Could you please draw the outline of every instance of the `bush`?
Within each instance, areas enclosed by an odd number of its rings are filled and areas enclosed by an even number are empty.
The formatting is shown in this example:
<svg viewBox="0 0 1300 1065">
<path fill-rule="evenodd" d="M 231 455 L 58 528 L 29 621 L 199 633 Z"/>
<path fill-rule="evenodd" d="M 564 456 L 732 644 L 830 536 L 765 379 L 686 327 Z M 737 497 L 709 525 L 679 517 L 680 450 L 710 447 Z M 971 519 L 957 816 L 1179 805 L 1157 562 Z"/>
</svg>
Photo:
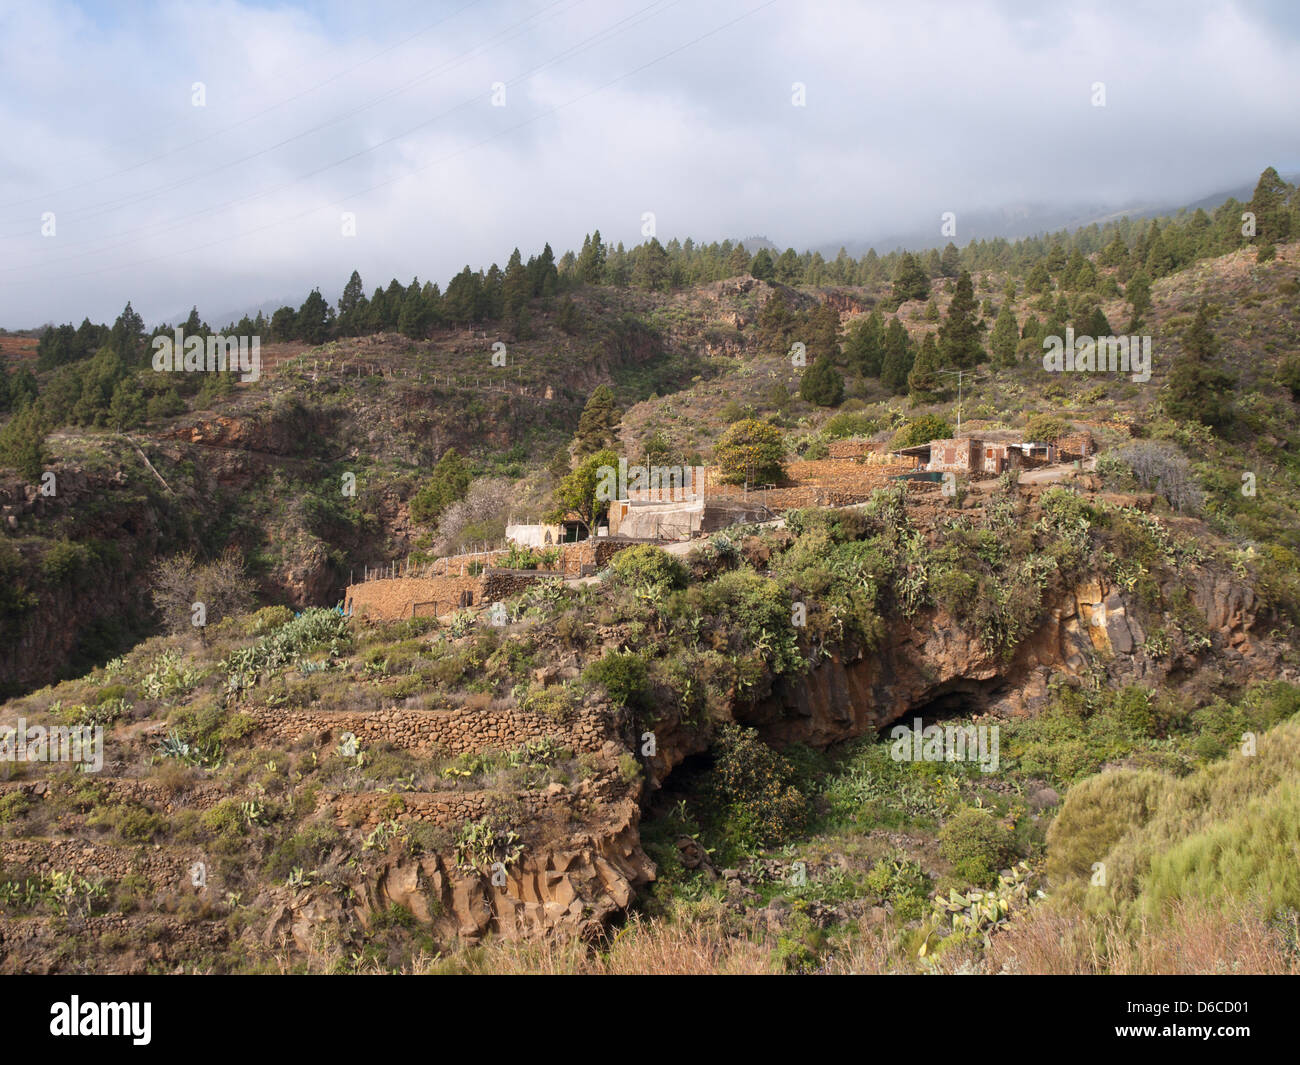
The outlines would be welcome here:
<svg viewBox="0 0 1300 1065">
<path fill-rule="evenodd" d="M 730 426 L 715 448 L 715 459 L 721 470 L 724 480 L 730 483 L 757 483 L 781 480 L 784 476 L 783 461 L 785 450 L 782 435 L 776 427 L 753 419 L 745 419 Z"/>
<path fill-rule="evenodd" d="M 895 435 L 891 443 L 891 449 L 898 449 L 928 443 L 933 440 L 951 439 L 953 435 L 953 426 L 939 415 L 926 414 L 904 424 Z"/>
<path fill-rule="evenodd" d="M 710 789 L 725 808 L 725 831 L 734 844 L 742 848 L 777 845 L 790 838 L 805 825 L 808 801 L 795 785 L 795 769 L 785 758 L 760 740 L 755 730 L 728 723 L 722 727 L 714 746 L 715 759 L 710 780 Z"/>
<path fill-rule="evenodd" d="M 648 667 L 644 658 L 632 651 L 614 651 L 589 664 L 584 671 L 583 677 L 589 683 L 603 688 L 616 703 L 636 709 L 648 709 L 651 705 L 649 685 Z"/>
<path fill-rule="evenodd" d="M 1024 436 L 1028 441 L 1054 443 L 1071 431 L 1071 423 L 1065 419 L 1046 414 L 1036 414 L 1029 418 L 1024 429 Z"/>
<path fill-rule="evenodd" d="M 294 614 L 290 608 L 282 605 L 261 608 L 249 618 L 245 624 L 244 633 L 249 636 L 260 636 L 268 633 L 284 625 L 293 620 Z"/>
<path fill-rule="evenodd" d="M 686 587 L 689 572 L 681 561 L 660 548 L 647 544 L 633 547 L 620 552 L 612 558 L 611 567 L 616 582 L 643 594 L 660 594 Z"/>
<path fill-rule="evenodd" d="M 973 885 L 986 886 L 993 882 L 1001 869 L 1008 866 L 1015 854 L 1013 833 L 986 810 L 974 807 L 966 807 L 944 825 L 938 834 L 940 856 L 952 864 L 955 875 Z"/>
<path fill-rule="evenodd" d="M 1204 504 L 1204 493 L 1199 485 L 1188 460 L 1178 448 L 1171 444 L 1146 441 L 1129 443 L 1115 452 L 1112 461 L 1118 461 L 1131 473 L 1136 483 L 1144 489 L 1161 494 L 1175 511 L 1198 513 Z"/>
<path fill-rule="evenodd" d="M 864 413 L 850 412 L 843 408 L 841 411 L 829 419 L 822 428 L 822 435 L 828 439 L 838 439 L 862 436 L 870 436 L 882 427 L 879 419 Z M 848 408 L 848 402 L 843 407 Z"/>
</svg>

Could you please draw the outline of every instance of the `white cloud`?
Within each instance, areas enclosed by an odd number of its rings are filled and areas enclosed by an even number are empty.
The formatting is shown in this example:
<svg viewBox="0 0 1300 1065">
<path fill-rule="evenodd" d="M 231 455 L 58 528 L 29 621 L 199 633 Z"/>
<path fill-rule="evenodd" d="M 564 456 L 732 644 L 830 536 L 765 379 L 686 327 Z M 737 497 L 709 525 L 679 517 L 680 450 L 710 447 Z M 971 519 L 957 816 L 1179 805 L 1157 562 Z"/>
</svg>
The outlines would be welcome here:
<svg viewBox="0 0 1300 1065">
<path fill-rule="evenodd" d="M 369 287 L 417 275 L 443 283 L 464 264 L 502 263 L 517 244 L 527 257 L 549 239 L 557 255 L 597 226 L 608 240 L 638 241 L 641 211 L 656 212 L 660 236 L 711 240 L 759 233 L 801 247 L 839 239 L 886 237 L 938 219 L 939 213 L 1024 203 L 1179 202 L 1249 179 L 1267 164 L 1295 169 L 1300 66 L 1294 26 L 1238 5 L 1098 4 L 1043 15 L 1024 3 L 869 5 L 843 0 L 773 4 L 686 48 L 681 46 L 758 7 L 761 1 L 571 0 L 438 5 L 375 2 L 356 7 L 264 7 L 232 0 L 161 4 L 127 15 L 65 3 L 0 7 L 0 138 L 10 148 L 0 179 L 0 321 L 14 328 L 48 319 L 112 318 L 128 298 L 151 320 L 194 304 L 214 313 L 320 287 L 331 294 L 356 266 Z M 357 212 L 359 237 L 339 237 L 339 211 Z M 507 108 L 489 106 L 491 82 L 508 81 Z M 39 237 L 41 211 L 57 212 L 58 236 Z M 190 107 L 191 82 L 206 82 L 208 107 Z M 790 106 L 791 82 L 807 84 L 807 108 Z M 1092 82 L 1106 82 L 1107 107 L 1090 106 Z M 402 41 L 443 15 L 444 26 Z"/>
</svg>

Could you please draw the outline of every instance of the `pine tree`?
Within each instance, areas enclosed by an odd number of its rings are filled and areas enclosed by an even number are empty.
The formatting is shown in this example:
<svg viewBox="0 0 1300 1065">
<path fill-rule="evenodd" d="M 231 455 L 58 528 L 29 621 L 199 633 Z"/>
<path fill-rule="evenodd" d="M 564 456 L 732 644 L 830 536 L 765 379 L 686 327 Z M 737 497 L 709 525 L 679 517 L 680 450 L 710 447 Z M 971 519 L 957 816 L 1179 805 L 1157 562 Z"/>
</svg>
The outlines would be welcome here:
<svg viewBox="0 0 1300 1065">
<path fill-rule="evenodd" d="M 579 331 L 580 323 L 576 305 L 567 294 L 560 302 L 557 312 L 557 326 L 568 335 L 574 335 Z"/>
<path fill-rule="evenodd" d="M 727 259 L 727 276 L 741 276 L 751 271 L 751 258 L 743 244 L 738 244 L 730 253 Z"/>
<path fill-rule="evenodd" d="M 200 317 L 195 305 L 192 309 L 186 320 L 181 327 L 183 331 L 184 336 L 202 336 L 206 337 L 210 331 L 207 326 Z"/>
<path fill-rule="evenodd" d="M 34 403 L 12 417 L 0 430 L 0 464 L 16 470 L 27 482 L 35 482 L 39 480 L 46 464 L 45 439 L 50 429 L 49 422 L 42 407 Z"/>
<path fill-rule="evenodd" d="M 312 290 L 297 313 L 296 320 L 296 337 L 312 345 L 321 345 L 328 339 L 334 316 L 333 308 L 326 303 L 321 295 L 320 290 L 317 288 Z"/>
<path fill-rule="evenodd" d="M 1227 427 L 1233 420 L 1231 392 L 1236 382 L 1217 360 L 1219 342 L 1210 325 L 1208 306 L 1203 300 L 1194 320 L 1183 335 L 1181 352 L 1171 365 L 1163 399 L 1166 413 L 1172 418 L 1199 422 L 1220 431 Z"/>
<path fill-rule="evenodd" d="M 792 248 L 787 248 L 776 261 L 775 268 L 776 279 L 783 284 L 792 285 L 798 285 L 802 281 L 804 272 L 802 264 L 798 255 Z"/>
<path fill-rule="evenodd" d="M 354 270 L 342 293 L 338 302 L 338 330 L 341 336 L 357 336 L 366 331 L 369 302 L 365 294 L 363 283 L 358 271 Z"/>
<path fill-rule="evenodd" d="M 132 378 L 128 377 L 119 381 L 112 395 L 107 414 L 106 422 L 109 427 L 119 431 L 135 428 L 143 423 L 146 411 L 146 402 L 141 391 Z"/>
<path fill-rule="evenodd" d="M 1025 290 L 1027 294 L 1041 294 L 1050 293 L 1052 289 L 1051 277 L 1044 263 L 1040 261 L 1030 270 L 1025 283 Z"/>
<path fill-rule="evenodd" d="M 411 519 L 421 524 L 431 524 L 436 521 L 444 509 L 452 503 L 464 498 L 467 492 L 472 478 L 468 465 L 454 448 L 448 448 L 435 466 L 429 481 L 411 498 L 409 507 Z"/>
<path fill-rule="evenodd" d="M 872 311 L 869 316 L 857 319 L 850 328 L 845 352 L 850 370 L 863 377 L 880 377 L 884 354 L 884 322 L 878 309 Z"/>
<path fill-rule="evenodd" d="M 1255 216 L 1257 240 L 1259 245 L 1258 261 L 1266 261 L 1274 256 L 1274 244 L 1288 241 L 1290 233 L 1290 212 L 1287 200 L 1292 197 L 1293 189 L 1283 181 L 1272 166 L 1262 172 L 1249 204 L 1249 209 Z"/>
<path fill-rule="evenodd" d="M 776 275 L 774 263 L 768 250 L 764 248 L 759 250 L 752 259 L 750 266 L 750 275 L 757 280 L 770 281 L 774 280 Z"/>
<path fill-rule="evenodd" d="M 293 339 L 297 336 L 296 313 L 291 306 L 282 306 L 273 313 L 269 326 L 269 332 L 272 340 L 278 342 L 285 342 Z"/>
<path fill-rule="evenodd" d="M 893 300 L 896 305 L 914 299 L 925 299 L 929 296 L 930 288 L 929 280 L 923 268 L 914 256 L 907 251 L 900 256 L 898 267 L 893 282 Z"/>
<path fill-rule="evenodd" d="M 344 316 L 353 312 L 365 299 L 364 287 L 358 271 L 354 269 L 338 301 L 338 310 L 340 321 Z"/>
<path fill-rule="evenodd" d="M 420 339 L 424 337 L 427 326 L 427 308 L 422 288 L 418 282 L 418 278 L 414 278 L 410 286 L 404 291 L 398 319 L 398 330 L 405 336 L 412 339 Z"/>
<path fill-rule="evenodd" d="M 123 311 L 115 321 L 110 333 L 108 345 L 126 364 L 131 365 L 140 360 L 145 334 L 143 318 L 134 311 L 129 300 Z"/>
<path fill-rule="evenodd" d="M 990 346 L 997 366 L 1008 367 L 1015 365 L 1015 354 L 1019 339 L 1019 330 L 1015 315 L 1009 303 L 1005 303 L 997 317 L 990 339 Z"/>
<path fill-rule="evenodd" d="M 961 268 L 960 254 L 957 247 L 950 241 L 944 248 L 940 257 L 940 268 L 943 277 L 954 278 L 959 275 Z"/>
<path fill-rule="evenodd" d="M 1176 269 L 1176 261 L 1165 240 L 1163 233 L 1157 230 L 1151 242 L 1144 265 L 1146 273 L 1153 278 L 1157 279 L 1168 275 Z"/>
<path fill-rule="evenodd" d="M 825 357 L 834 365 L 838 365 L 841 359 L 839 313 L 828 303 L 822 303 L 810 315 L 808 348 L 811 354 L 817 357 Z"/>
<path fill-rule="evenodd" d="M 908 390 L 914 405 L 931 402 L 936 399 L 940 390 L 940 381 L 937 371 L 939 367 L 939 350 L 934 332 L 926 332 L 908 377 Z"/>
<path fill-rule="evenodd" d="M 516 247 L 509 258 L 503 281 L 503 296 L 504 310 L 507 315 L 516 318 L 525 305 L 531 294 L 532 287 L 523 263 L 519 249 Z"/>
<path fill-rule="evenodd" d="M 598 451 L 606 447 L 616 446 L 618 439 L 617 431 L 621 421 L 622 414 L 616 407 L 612 390 L 607 385 L 600 385 L 591 394 L 581 415 L 575 439 L 574 452 L 579 457 Z"/>
<path fill-rule="evenodd" d="M 806 401 L 822 407 L 838 406 L 842 401 L 844 394 L 844 379 L 825 356 L 815 358 L 803 376 L 800 383 L 800 397 Z"/>
<path fill-rule="evenodd" d="M 959 369 L 972 368 L 984 359 L 984 353 L 980 338 L 976 303 L 971 277 L 968 271 L 963 271 L 957 281 L 944 324 L 940 327 L 938 340 L 941 357 L 949 367 Z"/>
<path fill-rule="evenodd" d="M 598 228 L 593 235 L 584 237 L 582 249 L 578 257 L 576 266 L 579 278 L 586 284 L 599 285 L 605 278 L 606 252 Z"/>
<path fill-rule="evenodd" d="M 1128 248 L 1117 230 L 1112 239 L 1100 253 L 1098 261 L 1101 266 L 1113 268 L 1122 265 L 1128 257 Z"/>
<path fill-rule="evenodd" d="M 1132 315 L 1128 328 L 1129 333 L 1135 331 L 1140 327 L 1142 316 L 1150 307 L 1152 303 L 1150 279 L 1145 272 L 1139 271 L 1131 277 L 1126 287 L 1125 295 L 1132 308 Z"/>
<path fill-rule="evenodd" d="M 632 273 L 632 282 L 636 287 L 652 291 L 664 290 L 668 287 L 670 278 L 670 266 L 666 250 L 657 239 L 652 237 L 648 242 L 641 245 L 635 251 Z"/>
<path fill-rule="evenodd" d="M 896 316 L 891 319 L 885 332 L 884 347 L 884 355 L 880 379 L 883 385 L 894 394 L 902 394 L 907 391 L 909 374 L 912 368 L 911 344 L 906 331 Z"/>
</svg>

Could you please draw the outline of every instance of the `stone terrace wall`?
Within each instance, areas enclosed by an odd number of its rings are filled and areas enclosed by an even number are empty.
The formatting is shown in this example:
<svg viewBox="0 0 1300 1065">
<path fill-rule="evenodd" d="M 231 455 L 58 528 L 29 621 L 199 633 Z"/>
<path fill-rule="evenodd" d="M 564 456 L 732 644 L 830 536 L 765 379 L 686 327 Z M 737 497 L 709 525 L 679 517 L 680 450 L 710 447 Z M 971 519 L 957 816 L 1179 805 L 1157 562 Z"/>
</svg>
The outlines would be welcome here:
<svg viewBox="0 0 1300 1065">
<path fill-rule="evenodd" d="M 475 608 L 518 594 L 536 580 L 553 576 L 577 577 L 585 566 L 604 567 L 615 553 L 633 545 L 637 541 L 595 538 L 575 543 L 559 545 L 561 568 L 553 571 L 487 568 L 478 576 L 461 575 L 455 568 L 450 575 L 381 578 L 349 585 L 344 596 L 345 611 L 377 620 L 396 620 L 412 617 L 416 604 L 424 604 L 415 611 L 419 616 L 441 615 L 457 610 L 462 592 L 471 591 Z M 476 559 L 489 561 L 505 556 L 502 552 Z"/>
<path fill-rule="evenodd" d="M 357 712 L 252 707 L 245 709 L 263 734 L 287 745 L 327 731 L 335 738 L 351 731 L 361 743 L 387 741 L 399 747 L 432 756 L 512 749 L 545 736 L 553 736 L 576 750 L 598 750 L 607 736 L 604 719 L 592 709 L 578 712 L 566 723 L 518 707 L 498 710 L 461 707 L 450 710 L 424 710 L 397 708 Z"/>
<path fill-rule="evenodd" d="M 393 578 L 368 581 L 348 586 L 344 597 L 345 608 L 357 616 L 368 616 L 377 620 L 393 620 L 412 617 L 413 603 L 438 603 L 437 612 L 444 613 L 456 609 L 462 592 L 466 590 L 473 592 L 475 607 L 482 600 L 481 577 L 457 576 L 418 578 Z M 430 607 L 420 610 L 421 615 L 433 614 L 435 608 Z"/>
<path fill-rule="evenodd" d="M 19 867 L 35 872 L 74 871 L 85 877 L 103 877 L 116 883 L 132 873 L 145 877 L 153 886 L 180 888 L 190 883 L 190 868 L 194 862 L 204 860 L 202 847 L 168 847 L 164 850 L 141 847 L 118 847 L 77 839 L 6 839 L 0 842 L 0 858 L 9 869 Z"/>
<path fill-rule="evenodd" d="M 481 579 L 481 599 L 483 603 L 493 603 L 519 594 L 534 582 L 546 578 L 563 577 L 565 571 L 496 569 L 486 570 Z M 480 602 L 477 596 L 475 602 Z"/>
</svg>

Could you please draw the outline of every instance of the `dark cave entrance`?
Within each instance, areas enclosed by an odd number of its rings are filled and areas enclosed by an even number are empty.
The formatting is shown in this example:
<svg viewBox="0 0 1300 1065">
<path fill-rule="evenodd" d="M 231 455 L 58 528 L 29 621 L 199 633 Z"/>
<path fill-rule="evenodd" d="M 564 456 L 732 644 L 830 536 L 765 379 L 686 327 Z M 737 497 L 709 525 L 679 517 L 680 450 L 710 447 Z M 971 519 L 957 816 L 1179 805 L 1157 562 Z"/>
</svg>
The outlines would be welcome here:
<svg viewBox="0 0 1300 1065">
<path fill-rule="evenodd" d="M 881 739 L 889 738 L 891 729 L 901 725 L 911 728 L 919 717 L 922 728 L 956 719 L 966 719 L 987 712 L 991 700 L 1010 689 L 1000 680 L 987 682 L 959 680 L 941 686 L 924 701 L 917 704 L 910 710 L 880 729 L 878 734 Z"/>
</svg>

